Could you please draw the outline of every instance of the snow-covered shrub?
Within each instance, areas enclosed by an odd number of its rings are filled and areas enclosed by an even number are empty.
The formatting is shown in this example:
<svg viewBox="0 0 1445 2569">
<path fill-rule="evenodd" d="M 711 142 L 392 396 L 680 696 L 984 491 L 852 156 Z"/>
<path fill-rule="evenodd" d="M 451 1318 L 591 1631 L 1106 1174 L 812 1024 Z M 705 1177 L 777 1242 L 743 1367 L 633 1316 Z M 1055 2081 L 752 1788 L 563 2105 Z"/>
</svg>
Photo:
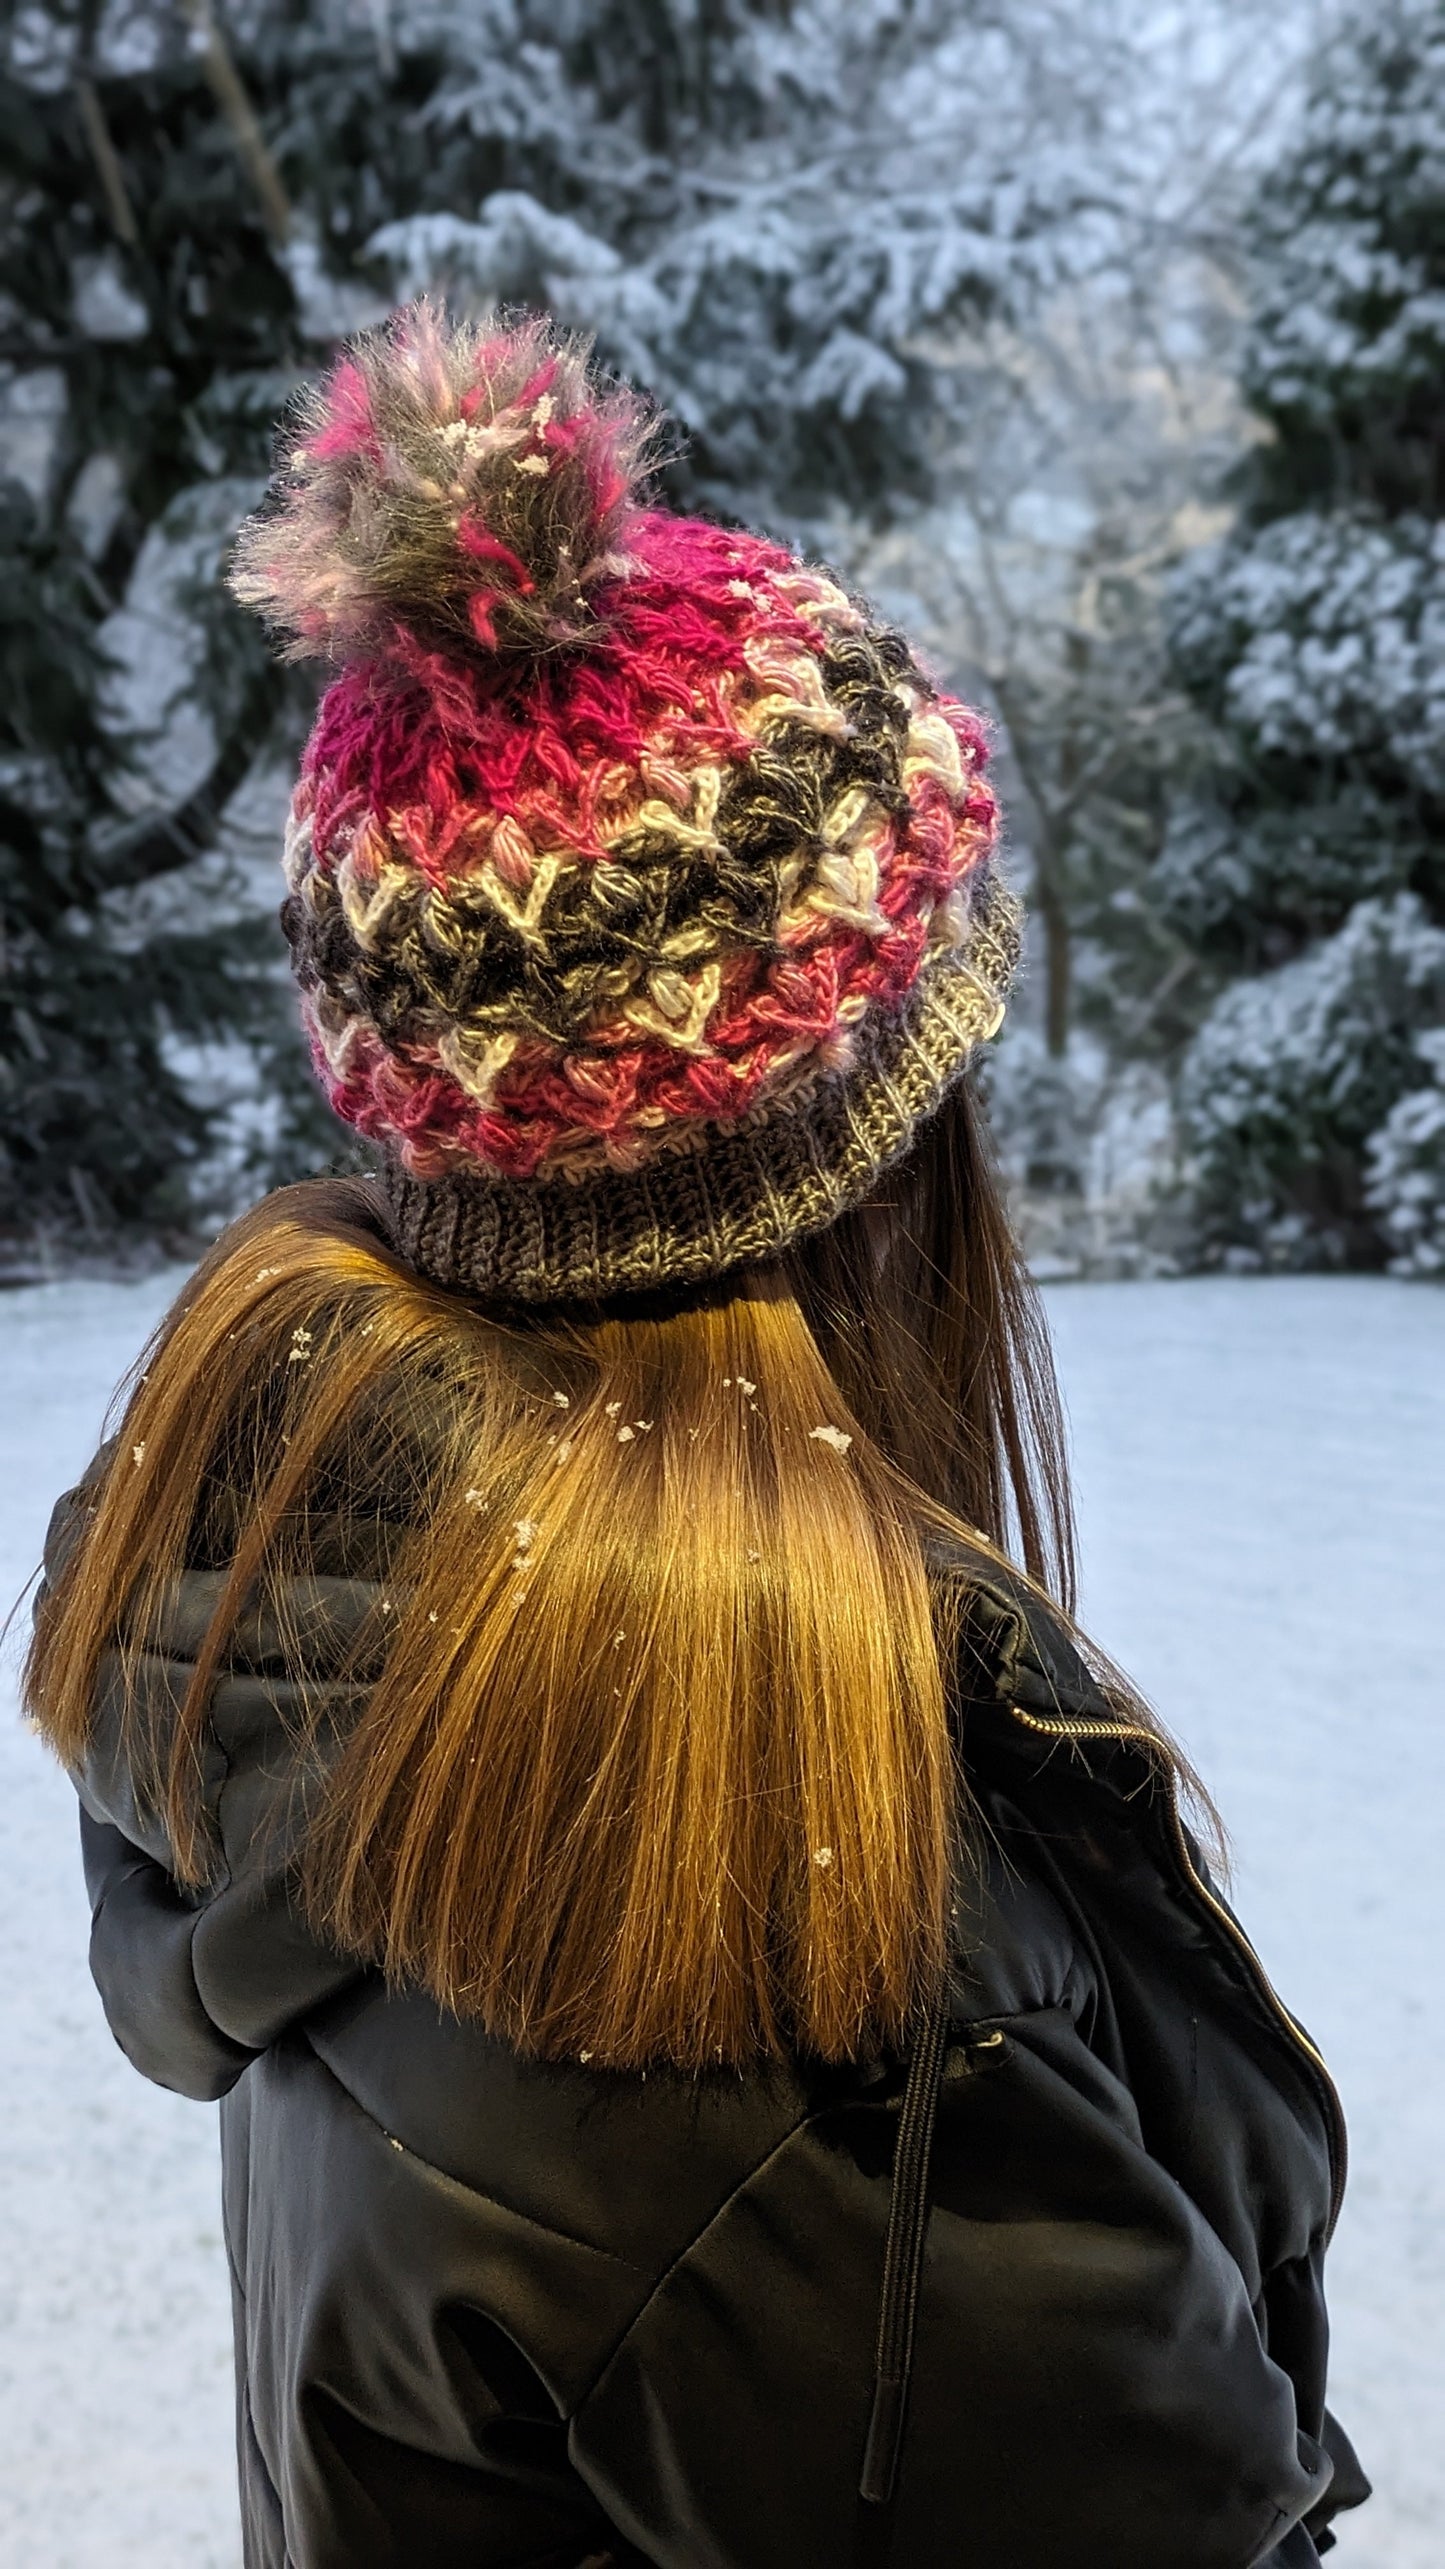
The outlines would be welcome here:
<svg viewBox="0 0 1445 2569">
<path fill-rule="evenodd" d="M 1119 1063 L 1094 1036 L 1076 1029 L 1063 1054 L 1050 1054 L 1038 1028 L 1016 1019 L 984 1057 L 983 1080 L 990 1125 L 1015 1227 L 1034 1271 L 1042 1275 L 1156 1272 L 1177 1263 L 1171 1253 L 1169 1208 L 1175 1177 L 1175 1128 L 1165 1077 L 1155 1063 Z"/>
<path fill-rule="evenodd" d="M 1163 845 L 1152 872 L 1150 890 L 1154 909 L 1185 942 L 1252 968 L 1291 956 L 1303 935 L 1328 934 L 1360 899 L 1388 896 L 1429 878 L 1441 862 L 1441 849 L 1402 815 L 1399 807 L 1361 775 L 1349 775 L 1334 796 L 1304 805 L 1236 811 L 1208 791 L 1178 798 L 1169 814 Z"/>
<path fill-rule="evenodd" d="M 1196 1035 L 1183 1064 L 1178 1093 L 1202 1255 L 1232 1264 L 1296 1267 L 1347 1263 L 1369 1254 L 1373 1232 L 1362 1172 L 1371 1142 L 1421 1076 L 1417 1039 L 1445 1018 L 1445 935 L 1413 894 L 1360 903 L 1339 931 L 1277 971 L 1228 985 Z"/>
<path fill-rule="evenodd" d="M 1387 525 L 1361 510 L 1312 508 L 1273 521 L 1245 549 L 1215 555 L 1194 568 L 1180 600 L 1174 647 L 1181 674 L 1200 697 L 1213 696 L 1221 719 L 1246 756 L 1261 762 L 1323 762 L 1331 772 L 1367 773 L 1381 760 L 1409 786 L 1429 795 L 1445 792 L 1445 526 L 1412 512 Z"/>
<path fill-rule="evenodd" d="M 1392 1272 L 1420 1277 L 1445 1277 L 1445 1029 L 1438 1028 L 1417 1036 L 1414 1047 L 1429 1075 L 1425 1084 L 1406 1091 L 1371 1140 L 1367 1157 L 1367 1198 L 1393 1248 Z"/>
</svg>

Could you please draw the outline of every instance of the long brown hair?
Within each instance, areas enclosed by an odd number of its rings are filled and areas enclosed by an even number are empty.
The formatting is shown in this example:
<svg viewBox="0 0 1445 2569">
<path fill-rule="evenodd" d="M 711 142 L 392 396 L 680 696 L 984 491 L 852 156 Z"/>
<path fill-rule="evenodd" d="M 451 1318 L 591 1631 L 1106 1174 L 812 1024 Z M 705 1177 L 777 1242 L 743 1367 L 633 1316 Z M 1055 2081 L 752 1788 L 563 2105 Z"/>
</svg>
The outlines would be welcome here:
<svg viewBox="0 0 1445 2569">
<path fill-rule="evenodd" d="M 360 1710 L 340 1740 L 302 1737 L 317 1784 L 298 1862 L 299 1898 L 322 1933 L 532 2052 L 615 2064 L 736 2062 L 797 2048 L 834 2060 L 900 2036 L 940 1959 L 962 1806 L 944 1699 L 948 1652 L 926 1545 L 1012 1553 L 1068 1608 L 1073 1556 L 1064 1445 L 1048 1346 L 964 1084 L 864 1205 L 775 1263 L 694 1291 L 581 1309 L 485 1310 L 420 1279 L 389 1248 L 377 1190 L 365 1180 L 315 1181 L 274 1194 L 225 1233 L 187 1285 L 141 1362 L 114 1457 L 73 1556 L 42 1603 L 25 1678 L 31 1716 L 67 1764 L 82 1759 L 103 1657 L 135 1658 L 187 1564 L 225 1571 L 184 1702 L 160 1739 L 132 1720 L 136 1789 L 164 1815 L 180 1880 L 204 1885 L 212 1860 L 201 1791 L 205 1710 L 239 1616 L 261 1605 L 294 1622 L 297 1575 L 330 1556 L 375 1572 L 382 1592 L 353 1652 Z"/>
</svg>

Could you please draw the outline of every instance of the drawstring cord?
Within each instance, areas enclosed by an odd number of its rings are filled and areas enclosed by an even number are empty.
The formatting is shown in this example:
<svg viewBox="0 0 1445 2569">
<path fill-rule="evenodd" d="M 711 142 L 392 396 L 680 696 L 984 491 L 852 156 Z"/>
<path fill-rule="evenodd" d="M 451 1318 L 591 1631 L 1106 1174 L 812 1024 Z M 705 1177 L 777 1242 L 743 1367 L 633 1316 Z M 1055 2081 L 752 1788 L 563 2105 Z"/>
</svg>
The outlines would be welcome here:
<svg viewBox="0 0 1445 2569">
<path fill-rule="evenodd" d="M 860 2498 L 873 2505 L 885 2504 L 893 2493 L 904 2426 L 921 2269 L 929 2212 L 928 2177 L 949 2015 L 948 1991 L 944 1985 L 930 2001 L 913 2048 L 901 2108 L 893 2162 L 890 2208 L 880 2303 L 873 2396 L 859 2486 Z"/>
</svg>

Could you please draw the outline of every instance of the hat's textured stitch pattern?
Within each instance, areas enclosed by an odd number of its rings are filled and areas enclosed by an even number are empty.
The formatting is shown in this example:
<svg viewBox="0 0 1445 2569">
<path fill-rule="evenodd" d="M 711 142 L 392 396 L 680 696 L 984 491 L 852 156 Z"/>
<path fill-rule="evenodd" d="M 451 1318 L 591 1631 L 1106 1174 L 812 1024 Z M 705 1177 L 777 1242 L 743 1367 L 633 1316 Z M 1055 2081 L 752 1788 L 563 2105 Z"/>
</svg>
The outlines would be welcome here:
<svg viewBox="0 0 1445 2569">
<path fill-rule="evenodd" d="M 571 1299 L 714 1274 L 777 1251 L 863 1196 L 997 1024 L 1018 948 L 1014 906 L 996 871 L 998 821 L 979 718 L 935 688 L 899 636 L 874 622 L 829 576 L 757 537 L 637 506 L 633 486 L 648 422 L 630 396 L 600 388 L 577 350 L 537 322 L 483 337 L 421 306 L 357 342 L 307 403 L 271 507 L 243 534 L 234 583 L 303 649 L 343 655 L 306 751 L 287 834 L 285 919 L 316 1065 L 338 1114 L 383 1145 L 400 1244 L 425 1272 L 512 1300 Z"/>
</svg>

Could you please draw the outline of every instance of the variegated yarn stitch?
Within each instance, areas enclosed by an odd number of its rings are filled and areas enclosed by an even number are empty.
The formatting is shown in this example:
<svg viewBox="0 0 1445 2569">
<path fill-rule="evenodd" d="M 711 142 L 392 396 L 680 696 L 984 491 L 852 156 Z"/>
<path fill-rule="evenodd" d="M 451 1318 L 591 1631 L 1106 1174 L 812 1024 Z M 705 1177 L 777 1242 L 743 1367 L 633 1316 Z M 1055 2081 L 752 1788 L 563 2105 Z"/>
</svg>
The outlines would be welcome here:
<svg viewBox="0 0 1445 2569">
<path fill-rule="evenodd" d="M 292 422 L 272 499 L 240 536 L 232 584 L 301 655 L 339 661 L 306 750 L 287 833 L 285 919 L 316 1065 L 337 1113 L 383 1146 L 399 1243 L 425 1273 L 485 1295 L 528 1302 L 581 1298 L 715 1274 L 775 1252 L 864 1196 L 998 1024 L 1017 951 L 1017 912 L 996 868 L 997 816 L 980 719 L 935 688 L 900 637 L 872 620 L 830 577 L 762 539 L 644 506 L 641 487 L 656 440 L 645 406 L 589 369 L 585 351 L 540 321 L 472 330 L 422 303 L 354 342 Z"/>
</svg>

